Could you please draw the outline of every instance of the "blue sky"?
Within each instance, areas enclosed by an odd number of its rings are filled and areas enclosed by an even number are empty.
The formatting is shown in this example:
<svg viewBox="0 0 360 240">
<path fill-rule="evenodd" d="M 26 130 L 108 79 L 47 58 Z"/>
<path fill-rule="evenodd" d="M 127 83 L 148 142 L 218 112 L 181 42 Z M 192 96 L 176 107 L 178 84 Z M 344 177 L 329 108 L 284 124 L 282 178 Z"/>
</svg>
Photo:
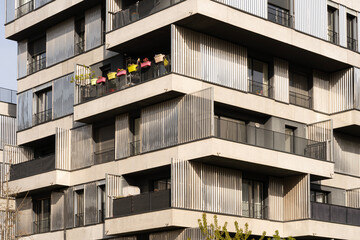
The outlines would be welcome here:
<svg viewBox="0 0 360 240">
<path fill-rule="evenodd" d="M 4 25 L 5 21 L 5 11 L 4 7 L 5 5 L 4 0 L 0 0 L 0 73 L 1 71 L 0 78 L 0 87 L 13 89 L 16 90 L 17 86 L 16 75 L 17 77 L 17 62 L 16 64 L 17 58 L 17 45 L 15 41 L 5 40 L 5 29 Z"/>
</svg>

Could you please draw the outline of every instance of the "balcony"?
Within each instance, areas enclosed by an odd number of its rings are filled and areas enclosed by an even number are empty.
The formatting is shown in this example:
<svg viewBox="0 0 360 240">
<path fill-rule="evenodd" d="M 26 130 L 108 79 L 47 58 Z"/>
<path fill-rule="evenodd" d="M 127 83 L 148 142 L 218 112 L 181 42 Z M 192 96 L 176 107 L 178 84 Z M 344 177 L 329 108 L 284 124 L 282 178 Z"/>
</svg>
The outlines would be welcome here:
<svg viewBox="0 0 360 240">
<path fill-rule="evenodd" d="M 338 33 L 334 31 L 329 29 L 328 32 L 328 41 L 335 44 L 339 44 L 339 40 Z"/>
<path fill-rule="evenodd" d="M 39 125 L 39 124 L 51 121 L 52 119 L 52 109 L 50 109 L 34 114 L 33 117 L 33 126 Z"/>
<path fill-rule="evenodd" d="M 287 27 L 291 27 L 292 25 L 293 18 L 292 17 L 287 10 L 268 4 L 268 20 Z"/>
<path fill-rule="evenodd" d="M 354 51 L 357 51 L 357 40 L 354 38 L 348 36 L 347 39 L 347 48 Z"/>
<path fill-rule="evenodd" d="M 349 225 L 360 226 L 360 209 L 347 207 L 321 203 L 311 202 L 311 219 L 316 220 L 329 222 Z"/>
<path fill-rule="evenodd" d="M 120 217 L 124 216 L 137 214 L 150 212 L 167 209 L 171 207 L 171 190 L 160 190 L 162 191 L 143 193 L 144 194 L 135 195 L 127 197 L 119 198 L 113 200 L 113 217 Z"/>
<path fill-rule="evenodd" d="M 115 157 L 115 148 L 110 148 L 112 149 L 108 149 L 97 152 L 94 152 L 94 163 L 96 164 L 100 164 L 112 161 L 114 161 Z"/>
<path fill-rule="evenodd" d="M 150 0 L 144 0 L 142 1 L 138 1 L 134 4 L 131 5 L 120 11 L 116 12 L 108 12 L 111 16 L 112 24 L 110 31 L 115 30 L 122 27 L 130 24 L 138 20 L 145 18 L 150 15 L 165 9 L 185 0 L 160 0 L 156 1 Z"/>
<path fill-rule="evenodd" d="M 233 141 L 270 149 L 294 154 L 326 161 L 327 159 L 327 142 L 318 142 L 307 139 L 269 130 L 246 125 L 238 122 L 222 119 L 215 118 L 215 131 L 214 129 L 215 136 L 221 139 Z"/>
<path fill-rule="evenodd" d="M 75 214 L 75 227 L 80 227 L 84 226 L 84 213 L 79 213 Z"/>
<path fill-rule="evenodd" d="M 300 106 L 307 108 L 311 108 L 312 106 L 311 100 L 312 98 L 310 96 L 298 93 L 293 91 L 289 91 L 289 100 L 290 104 L 292 104 Z"/>
<path fill-rule="evenodd" d="M 34 10 L 34 1 L 32 0 L 30 1 L 29 1 L 18 7 L 15 11 L 15 18 L 18 18 Z"/>
<path fill-rule="evenodd" d="M 248 85 L 249 89 L 247 90 L 251 93 L 252 93 L 263 96 L 272 98 L 271 94 L 272 86 L 268 84 L 251 80 L 249 78 Z"/>
<path fill-rule="evenodd" d="M 150 61 L 151 65 L 146 67 L 140 68 L 140 66 L 137 67 L 137 71 L 131 72 L 128 71 L 123 75 L 118 74 L 117 78 L 110 80 L 106 79 L 105 83 L 89 84 L 79 84 L 77 88 L 79 98 L 77 102 L 80 104 L 108 95 L 112 93 L 117 92 L 130 87 L 138 85 L 157 78 L 161 77 L 170 73 L 171 71 L 171 66 L 170 57 L 169 55 L 165 57 L 167 62 L 164 61 L 157 63 L 154 60 Z"/>
<path fill-rule="evenodd" d="M 15 164 L 11 166 L 10 175 L 10 181 L 16 180 L 32 176 L 43 173 L 48 172 L 55 170 L 55 154 L 52 154 L 47 156 L 38 158 L 24 162 L 17 164 Z"/>
<path fill-rule="evenodd" d="M 36 72 L 46 68 L 46 56 L 45 58 L 44 56 L 40 58 L 32 61 L 28 64 L 28 75 Z"/>
<path fill-rule="evenodd" d="M 45 218 L 47 219 L 43 219 L 38 221 L 34 221 L 33 224 L 33 233 L 36 234 L 48 232 L 50 231 L 50 218 Z"/>
<path fill-rule="evenodd" d="M 0 87 L 0 102 L 4 102 L 9 103 L 16 104 L 17 100 L 17 91 L 9 89 L 3 88 Z"/>
</svg>

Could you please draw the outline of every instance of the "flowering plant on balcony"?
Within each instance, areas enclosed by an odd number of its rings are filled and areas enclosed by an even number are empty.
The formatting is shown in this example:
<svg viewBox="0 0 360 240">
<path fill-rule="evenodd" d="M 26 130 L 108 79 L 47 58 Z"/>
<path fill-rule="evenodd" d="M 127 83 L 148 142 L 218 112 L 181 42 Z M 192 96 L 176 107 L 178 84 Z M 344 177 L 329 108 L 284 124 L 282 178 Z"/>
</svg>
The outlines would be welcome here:
<svg viewBox="0 0 360 240">
<path fill-rule="evenodd" d="M 116 78 L 116 76 L 117 72 L 109 72 L 107 75 L 108 79 L 111 80 Z"/>
<path fill-rule="evenodd" d="M 106 78 L 101 76 L 99 76 L 97 80 L 97 84 L 104 83 L 106 82 Z"/>
<path fill-rule="evenodd" d="M 118 68 L 117 70 L 117 74 L 115 74 L 119 77 L 123 75 L 126 75 L 126 71 L 127 70 Z"/>
<path fill-rule="evenodd" d="M 141 68 L 146 68 L 151 66 L 151 60 L 150 62 L 148 58 L 144 58 L 142 63 L 141 64 Z"/>
</svg>

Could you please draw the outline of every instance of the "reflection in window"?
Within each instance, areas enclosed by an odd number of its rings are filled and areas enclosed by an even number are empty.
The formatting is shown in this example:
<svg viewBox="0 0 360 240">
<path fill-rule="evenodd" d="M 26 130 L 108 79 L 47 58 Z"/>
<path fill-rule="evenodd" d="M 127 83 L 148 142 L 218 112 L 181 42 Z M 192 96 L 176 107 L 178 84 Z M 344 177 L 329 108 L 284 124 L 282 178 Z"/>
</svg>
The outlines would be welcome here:
<svg viewBox="0 0 360 240">
<path fill-rule="evenodd" d="M 51 88 L 47 88 L 45 89 L 35 93 L 36 109 L 34 116 L 33 122 L 34 124 L 35 125 L 46 122 L 52 120 L 52 90 Z"/>
<path fill-rule="evenodd" d="M 337 31 L 338 21 L 338 10 L 335 8 L 328 6 L 327 13 L 328 11 L 328 40 L 333 43 L 338 44 L 338 35 Z"/>
<path fill-rule="evenodd" d="M 84 191 L 82 188 L 81 190 L 75 191 L 75 211 L 75 227 L 85 226 L 84 225 Z"/>
<path fill-rule="evenodd" d="M 326 203 L 327 205 L 328 201 L 328 194 L 329 194 L 328 192 L 313 190 L 311 190 L 311 195 L 310 197 L 312 202 L 322 203 Z"/>
<path fill-rule="evenodd" d="M 28 60 L 28 74 L 31 74 L 35 72 L 45 68 L 46 66 L 46 38 L 44 35 L 44 37 L 31 41 L 28 44 L 28 51 L 29 55 Z"/>
<path fill-rule="evenodd" d="M 295 152 L 294 145 L 294 129 L 289 127 L 285 127 L 285 151 L 288 152 L 294 153 Z"/>
<path fill-rule="evenodd" d="M 153 183 L 153 189 L 156 193 L 156 191 L 167 190 L 171 189 L 171 180 L 170 178 L 166 178 L 166 179 L 155 180 Z"/>
<path fill-rule="evenodd" d="M 357 26 L 356 21 L 357 21 L 355 16 L 348 14 L 347 15 L 347 48 L 348 48 L 355 51 L 357 50 L 357 46 L 356 31 Z"/>
<path fill-rule="evenodd" d="M 243 179 L 242 182 L 242 199 L 243 203 L 242 208 L 242 215 L 246 217 L 259 218 L 264 218 L 264 202 L 263 183 L 258 181 Z"/>
</svg>

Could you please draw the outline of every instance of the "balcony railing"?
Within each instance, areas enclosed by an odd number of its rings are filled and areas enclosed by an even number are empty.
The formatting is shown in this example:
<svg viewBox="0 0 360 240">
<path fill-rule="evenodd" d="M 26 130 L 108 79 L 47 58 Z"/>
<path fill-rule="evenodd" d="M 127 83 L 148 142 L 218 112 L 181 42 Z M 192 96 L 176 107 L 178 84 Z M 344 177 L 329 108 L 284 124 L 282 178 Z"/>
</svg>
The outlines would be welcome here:
<svg viewBox="0 0 360 240">
<path fill-rule="evenodd" d="M 99 164 L 108 162 L 113 161 L 114 161 L 115 157 L 115 148 L 109 148 L 111 149 L 101 150 L 103 151 L 94 152 L 94 160 L 95 164 Z"/>
<path fill-rule="evenodd" d="M 247 217 L 261 219 L 268 219 L 268 207 L 260 203 L 255 203 L 243 202 L 242 207 L 242 216 Z"/>
<path fill-rule="evenodd" d="M 327 160 L 327 142 L 318 142 L 307 139 L 269 130 L 246 125 L 242 123 L 223 119 L 215 118 L 215 136 L 219 138 L 236 142 L 248 144 L 275 150 L 287 152 L 307 157 L 323 160 Z"/>
<path fill-rule="evenodd" d="M 136 214 L 167 209 L 171 207 L 171 190 L 162 190 L 155 192 L 150 192 L 132 196 L 119 198 L 113 200 L 113 217 L 119 217 L 123 216 Z"/>
<path fill-rule="evenodd" d="M 286 10 L 278 8 L 269 4 L 268 7 L 268 19 L 273 22 L 289 27 L 291 27 L 292 23 L 292 16 Z"/>
<path fill-rule="evenodd" d="M 155 61 L 151 61 L 151 66 L 142 69 L 138 67 L 139 71 L 129 73 L 127 72 L 126 74 L 111 80 L 107 80 L 103 83 L 93 85 L 89 84 L 82 85 L 78 85 L 79 96 L 78 103 L 82 103 L 116 92 L 151 80 L 165 75 L 171 72 L 171 67 L 170 56 L 165 57 L 169 63 L 165 66 L 164 62 L 155 63 Z"/>
<path fill-rule="evenodd" d="M 19 179 L 28 177 L 47 172 L 55 170 L 55 154 L 50 154 L 50 155 L 38 158 L 24 162 L 17 164 L 15 164 L 11 165 L 10 172 L 10 180 L 17 180 Z"/>
<path fill-rule="evenodd" d="M 131 23 L 144 18 L 150 15 L 165 9 L 185 0 L 156 0 L 158 1 L 150 0 L 137 1 L 137 2 L 122 10 L 118 12 L 113 13 L 109 12 L 112 17 L 112 30 L 118 29 Z"/>
<path fill-rule="evenodd" d="M 49 109 L 38 113 L 35 113 L 33 116 L 33 125 L 36 125 L 47 122 L 52 120 L 52 109 Z"/>
<path fill-rule="evenodd" d="M 129 145 L 130 152 L 130 156 L 132 156 L 140 154 L 141 150 L 141 140 L 137 140 L 137 141 L 130 142 Z"/>
<path fill-rule="evenodd" d="M 334 44 L 338 44 L 339 42 L 338 37 L 338 33 L 329 29 L 328 30 L 328 41 L 334 43 Z"/>
<path fill-rule="evenodd" d="M 84 213 L 79 213 L 75 214 L 75 227 L 79 227 L 84 226 Z"/>
<path fill-rule="evenodd" d="M 321 203 L 311 202 L 311 218 L 315 220 L 317 220 L 335 223 L 352 225 L 359 226 L 360 226 L 360 209 L 341 206 L 335 205 L 325 204 Z"/>
<path fill-rule="evenodd" d="M 357 40 L 353 38 L 348 36 L 347 39 L 347 48 L 354 51 L 357 51 Z"/>
<path fill-rule="evenodd" d="M 307 108 L 311 108 L 312 107 L 311 98 L 310 96 L 298 93 L 293 91 L 289 91 L 289 102 L 292 104 L 300 106 Z"/>
<path fill-rule="evenodd" d="M 34 221 L 33 224 L 33 233 L 36 234 L 40 233 L 49 232 L 50 230 L 50 218 L 45 218 L 47 219 L 43 219 L 38 221 Z"/>
<path fill-rule="evenodd" d="M 16 101 L 17 97 L 17 93 L 16 91 L 4 88 L 1 88 L 0 86 L 0 102 L 4 102 L 16 104 L 17 100 Z"/>
<path fill-rule="evenodd" d="M 34 7 L 34 1 L 32 0 L 30 1 L 29 1 L 18 7 L 15 12 L 15 18 L 18 18 L 32 11 L 33 11 Z"/>
<path fill-rule="evenodd" d="M 45 68 L 46 68 L 46 57 L 42 57 L 36 60 L 31 61 L 28 65 L 28 74 L 31 74 L 41 70 Z"/>
<path fill-rule="evenodd" d="M 249 83 L 248 87 L 249 87 L 248 91 L 255 94 L 268 97 L 271 97 L 271 93 L 272 87 L 271 85 L 255 81 L 254 81 L 250 79 L 249 78 L 248 85 Z"/>
</svg>

